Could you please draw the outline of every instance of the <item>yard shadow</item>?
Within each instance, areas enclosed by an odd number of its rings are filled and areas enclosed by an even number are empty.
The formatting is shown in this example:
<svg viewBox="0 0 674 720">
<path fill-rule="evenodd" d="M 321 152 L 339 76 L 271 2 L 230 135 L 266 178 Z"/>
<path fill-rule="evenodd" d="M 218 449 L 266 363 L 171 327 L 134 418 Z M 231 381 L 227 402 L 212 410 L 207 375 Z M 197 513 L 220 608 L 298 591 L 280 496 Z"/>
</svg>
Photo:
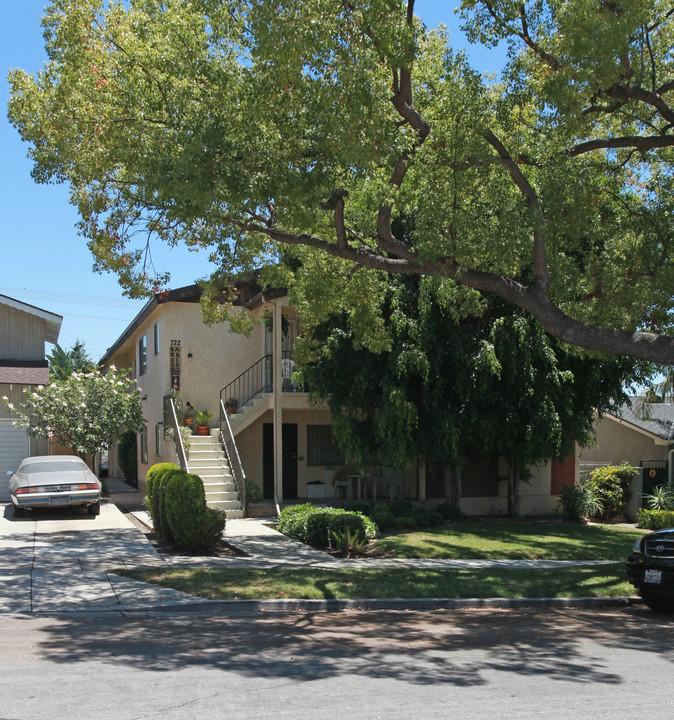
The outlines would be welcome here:
<svg viewBox="0 0 674 720">
<path fill-rule="evenodd" d="M 443 684 L 468 687 L 486 685 L 494 673 L 541 677 L 581 684 L 596 683 L 614 685 L 629 681 L 629 670 L 623 676 L 610 671 L 602 658 L 593 655 L 588 639 L 611 650 L 622 648 L 657 654 L 671 662 L 674 658 L 674 623 L 668 618 L 638 608 L 615 611 L 546 610 L 542 611 L 475 611 L 418 613 L 384 612 L 302 613 L 229 617 L 184 614 L 179 616 L 77 617 L 60 619 L 46 625 L 40 651 L 51 661 L 68 665 L 90 659 L 149 671 L 164 672 L 195 665 L 236 673 L 247 678 L 282 678 L 306 681 L 356 674 L 374 679 L 393 679 L 414 685 Z"/>
</svg>

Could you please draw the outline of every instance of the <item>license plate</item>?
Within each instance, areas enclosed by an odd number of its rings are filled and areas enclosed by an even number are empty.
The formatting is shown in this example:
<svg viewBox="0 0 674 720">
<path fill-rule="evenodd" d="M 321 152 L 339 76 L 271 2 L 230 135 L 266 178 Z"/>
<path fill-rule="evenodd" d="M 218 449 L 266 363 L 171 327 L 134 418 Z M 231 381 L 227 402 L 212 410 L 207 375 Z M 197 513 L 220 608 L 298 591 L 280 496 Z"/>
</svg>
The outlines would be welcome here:
<svg viewBox="0 0 674 720">
<path fill-rule="evenodd" d="M 50 496 L 49 501 L 51 505 L 67 505 L 69 502 L 69 496 Z"/>
<path fill-rule="evenodd" d="M 644 575 L 644 583 L 659 584 L 661 583 L 662 573 L 660 570 L 652 570 L 646 569 Z"/>
</svg>

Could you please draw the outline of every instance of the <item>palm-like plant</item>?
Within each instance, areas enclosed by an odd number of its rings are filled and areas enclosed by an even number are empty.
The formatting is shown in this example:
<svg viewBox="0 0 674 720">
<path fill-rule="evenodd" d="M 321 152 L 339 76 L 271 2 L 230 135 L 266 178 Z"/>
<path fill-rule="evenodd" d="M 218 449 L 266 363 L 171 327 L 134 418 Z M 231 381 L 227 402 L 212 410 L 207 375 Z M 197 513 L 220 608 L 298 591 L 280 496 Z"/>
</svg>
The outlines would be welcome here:
<svg viewBox="0 0 674 720">
<path fill-rule="evenodd" d="M 662 485 L 654 488 L 651 494 L 644 495 L 643 498 L 648 509 L 653 510 L 660 510 L 669 511 L 674 510 L 674 491 L 666 486 Z"/>
</svg>

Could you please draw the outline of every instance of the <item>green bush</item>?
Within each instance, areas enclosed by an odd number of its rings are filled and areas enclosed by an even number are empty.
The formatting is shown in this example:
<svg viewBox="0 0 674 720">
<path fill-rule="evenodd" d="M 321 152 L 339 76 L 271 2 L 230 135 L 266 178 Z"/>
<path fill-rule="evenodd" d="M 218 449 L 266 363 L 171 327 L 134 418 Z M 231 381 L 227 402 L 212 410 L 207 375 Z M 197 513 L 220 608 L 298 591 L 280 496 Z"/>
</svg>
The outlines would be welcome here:
<svg viewBox="0 0 674 720">
<path fill-rule="evenodd" d="M 224 514 L 207 508 L 203 484 L 199 476 L 181 471 L 175 471 L 170 474 L 165 487 L 165 510 L 167 522 L 175 544 L 179 549 L 191 552 L 204 552 L 209 553 L 213 551 L 225 525 Z"/>
<path fill-rule="evenodd" d="M 674 527 L 674 511 L 657 510 L 639 509 L 637 515 L 638 526 L 645 529 L 654 530 L 665 529 Z"/>
<path fill-rule="evenodd" d="M 125 433 L 121 438 L 117 448 L 119 466 L 127 483 L 135 487 L 138 487 L 137 456 L 137 436 L 135 432 L 130 430 Z"/>
<path fill-rule="evenodd" d="M 359 512 L 365 515 L 369 516 L 372 510 L 372 506 L 370 502 L 359 500 L 351 500 L 346 503 L 344 507 L 346 511 L 353 512 Z"/>
<path fill-rule="evenodd" d="M 596 488 L 589 483 L 585 483 L 580 485 L 568 486 L 563 487 L 558 498 L 563 517 L 569 520 L 578 521 L 588 516 L 596 517 L 602 515 L 603 507 Z"/>
<path fill-rule="evenodd" d="M 175 539 L 168 520 L 166 505 L 166 488 L 171 478 L 175 475 L 186 475 L 184 471 L 177 467 L 174 469 L 169 469 L 159 475 L 156 482 L 156 518 L 153 518 L 154 529 L 159 535 L 169 542 L 173 543 Z"/>
<path fill-rule="evenodd" d="M 417 523 L 414 517 L 408 516 L 402 517 L 395 517 L 395 529 L 404 530 L 415 530 L 417 527 Z"/>
<path fill-rule="evenodd" d="M 154 526 L 155 530 L 159 533 L 158 527 L 162 525 L 159 518 L 158 487 L 160 478 L 165 474 L 171 471 L 179 469 L 174 463 L 159 463 L 154 465 L 148 470 L 146 478 L 146 504 Z"/>
<path fill-rule="evenodd" d="M 589 480 L 586 484 L 594 495 L 601 506 L 601 510 L 593 515 L 605 520 L 610 520 L 618 515 L 624 514 L 626 506 L 631 496 L 630 484 L 637 475 L 637 469 L 624 461 L 620 466 L 606 466 L 595 468 L 592 472 Z"/>
<path fill-rule="evenodd" d="M 457 521 L 462 517 L 462 513 L 459 507 L 455 505 L 448 503 L 443 503 L 438 505 L 435 509 L 436 513 L 437 511 L 445 521 Z"/>
<path fill-rule="evenodd" d="M 380 503 L 373 507 L 368 514 L 370 518 L 377 526 L 380 531 L 385 532 L 395 528 L 395 523 L 396 519 L 387 503 Z"/>
<path fill-rule="evenodd" d="M 353 538 L 359 531 L 368 541 L 376 536 L 376 527 L 374 522 L 368 517 L 361 513 L 351 512 L 338 508 L 319 508 L 310 503 L 294 506 L 282 510 L 279 519 L 278 530 L 290 537 L 316 547 L 330 547 L 333 532 L 344 532 L 349 529 Z"/>
<path fill-rule="evenodd" d="M 654 488 L 651 494 L 644 495 L 643 498 L 648 509 L 653 510 L 660 510 L 669 511 L 674 510 L 674 491 L 663 485 L 661 485 Z"/>
<path fill-rule="evenodd" d="M 260 502 L 265 498 L 263 492 L 257 484 L 253 481 L 247 478 L 245 482 L 246 498 L 246 505 L 253 504 Z"/>
<path fill-rule="evenodd" d="M 412 517 L 415 509 L 415 507 L 410 501 L 404 500 L 397 500 L 392 503 L 391 508 L 392 513 L 398 518 L 403 517 Z"/>
<path fill-rule="evenodd" d="M 436 527 L 442 525 L 446 522 L 440 513 L 435 510 L 428 510 L 427 513 L 427 521 L 428 527 Z"/>
</svg>

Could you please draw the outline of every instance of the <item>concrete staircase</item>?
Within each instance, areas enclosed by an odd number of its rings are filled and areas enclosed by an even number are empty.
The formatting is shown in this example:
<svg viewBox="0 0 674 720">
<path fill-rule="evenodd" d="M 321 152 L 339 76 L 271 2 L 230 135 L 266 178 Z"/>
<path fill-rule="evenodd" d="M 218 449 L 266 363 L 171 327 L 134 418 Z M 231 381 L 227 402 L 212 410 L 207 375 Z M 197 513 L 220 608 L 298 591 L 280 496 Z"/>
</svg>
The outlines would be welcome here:
<svg viewBox="0 0 674 720">
<path fill-rule="evenodd" d="M 191 447 L 189 451 L 188 467 L 190 472 L 199 476 L 203 481 L 206 498 L 207 506 L 225 511 L 227 519 L 244 517 L 240 501 L 225 453 L 217 436 L 194 436 L 190 438 Z"/>
<path fill-rule="evenodd" d="M 260 393 L 244 404 L 238 407 L 236 412 L 230 413 L 228 416 L 233 435 L 235 436 L 240 432 L 251 424 L 255 419 L 269 408 L 273 398 L 272 393 Z"/>
</svg>

